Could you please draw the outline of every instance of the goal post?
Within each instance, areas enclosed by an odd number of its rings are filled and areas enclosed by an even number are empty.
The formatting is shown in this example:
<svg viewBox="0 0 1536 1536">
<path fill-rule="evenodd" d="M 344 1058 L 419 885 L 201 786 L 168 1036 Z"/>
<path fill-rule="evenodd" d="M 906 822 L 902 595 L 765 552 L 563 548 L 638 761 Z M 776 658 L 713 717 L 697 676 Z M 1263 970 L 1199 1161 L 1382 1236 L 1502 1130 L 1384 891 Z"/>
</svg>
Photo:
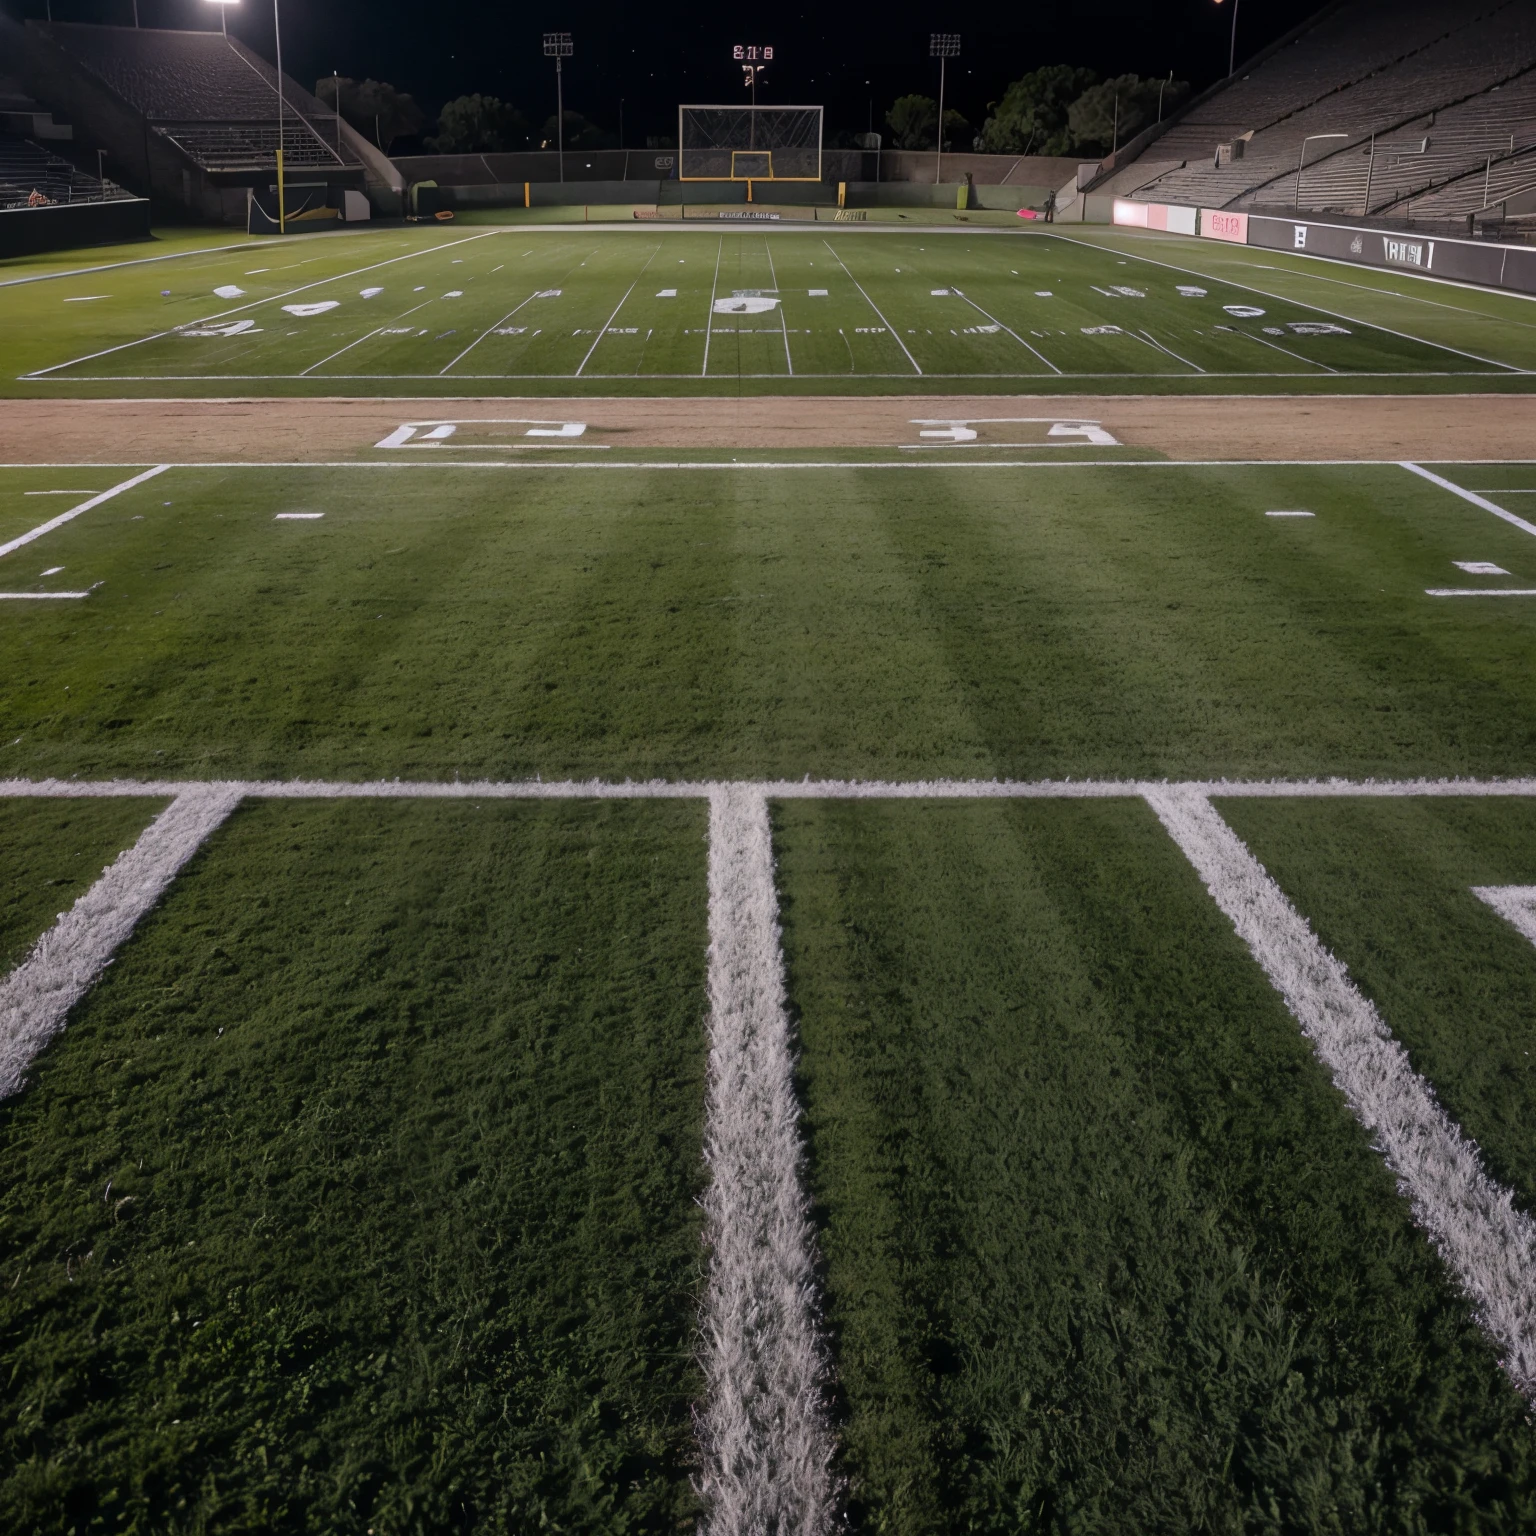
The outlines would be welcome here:
<svg viewBox="0 0 1536 1536">
<path fill-rule="evenodd" d="M 823 108 L 819 106 L 680 105 L 679 109 L 679 180 L 688 181 L 820 181 L 822 171 L 822 138 Z"/>
</svg>

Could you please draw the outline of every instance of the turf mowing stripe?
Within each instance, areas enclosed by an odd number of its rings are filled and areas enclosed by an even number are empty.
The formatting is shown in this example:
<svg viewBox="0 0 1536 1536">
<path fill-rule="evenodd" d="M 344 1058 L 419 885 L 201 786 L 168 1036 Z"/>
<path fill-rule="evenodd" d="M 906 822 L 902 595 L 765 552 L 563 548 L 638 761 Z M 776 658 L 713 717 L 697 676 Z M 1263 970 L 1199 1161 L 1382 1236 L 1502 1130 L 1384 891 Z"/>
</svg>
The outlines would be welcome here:
<svg viewBox="0 0 1536 1536">
<path fill-rule="evenodd" d="M 1474 887 L 1471 892 L 1501 915 L 1531 943 L 1536 945 L 1536 886 Z"/>
<path fill-rule="evenodd" d="M 901 338 L 896 328 L 892 326 L 848 268 L 829 241 L 824 239 L 823 243 L 872 310 L 886 327 L 889 334 L 896 340 L 898 345 L 911 363 L 915 373 L 921 377 L 923 371 Z M 1030 377 L 1028 374 L 1019 377 Z"/>
<path fill-rule="evenodd" d="M 140 836 L 39 940 L 28 959 L 0 983 L 0 1099 L 16 1093 L 30 1060 L 63 1028 L 70 1009 L 84 996 L 102 970 L 202 843 L 226 819 L 241 798 L 238 789 L 207 783 L 179 794 Z"/>
<path fill-rule="evenodd" d="M 0 558 L 8 554 L 122 493 L 160 474 L 172 466 L 165 464 L 159 464 L 106 490 L 10 541 L 0 546 Z"/>
<path fill-rule="evenodd" d="M 1465 489 L 1449 479 L 1434 473 L 1411 461 L 1401 461 L 1401 467 L 1482 509 L 1489 512 L 1529 534 L 1536 535 L 1536 524 L 1531 523 L 1504 509 L 1475 492 Z"/>
<path fill-rule="evenodd" d="M 710 1508 L 705 1527 L 713 1536 L 749 1536 L 772 1530 L 816 1536 L 834 1526 L 833 1444 L 823 1395 L 830 1368 L 817 1330 L 812 1225 L 801 1178 L 802 1156 L 767 801 L 753 786 L 716 787 L 710 794 L 709 937 L 710 1058 L 706 1106 L 705 1159 L 713 1177 L 703 1202 L 711 1253 L 703 1320 L 706 1397 L 697 1419 L 704 1464 L 699 1487 Z"/>
<path fill-rule="evenodd" d="M 1325 949 L 1267 872 L 1202 793 L 1173 788 L 1147 791 L 1147 800 L 1291 1010 L 1362 1125 L 1371 1133 L 1413 1207 L 1413 1213 L 1473 1302 L 1475 1315 L 1492 1340 L 1511 1381 L 1528 1397 L 1536 1394 L 1536 1222 L 1514 1209 L 1511 1192 L 1495 1182 L 1482 1167 L 1476 1148 L 1447 1115 L 1369 1000 L 1354 986 L 1345 967 Z"/>
</svg>

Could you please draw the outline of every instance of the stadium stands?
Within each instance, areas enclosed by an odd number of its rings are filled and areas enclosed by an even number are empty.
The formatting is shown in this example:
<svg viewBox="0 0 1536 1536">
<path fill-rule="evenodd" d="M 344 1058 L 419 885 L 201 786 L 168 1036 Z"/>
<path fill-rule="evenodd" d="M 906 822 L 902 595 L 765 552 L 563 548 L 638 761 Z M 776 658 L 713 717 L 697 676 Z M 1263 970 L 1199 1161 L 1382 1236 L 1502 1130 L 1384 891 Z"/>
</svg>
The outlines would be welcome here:
<svg viewBox="0 0 1536 1536">
<path fill-rule="evenodd" d="M 1311 211 L 1394 217 L 1463 218 L 1528 191 L 1536 176 L 1536 10 L 1525 0 L 1490 0 L 1459 7 L 1446 0 L 1342 0 L 1292 41 L 1222 88 L 1202 96 L 1146 153 L 1160 162 L 1181 161 L 1131 194 L 1143 200 L 1223 207 L 1295 206 Z"/>
<path fill-rule="evenodd" d="M 24 138 L 8 133 L 0 133 L 0 209 L 32 206 L 40 198 L 51 204 L 104 201 L 127 196 L 122 189 L 109 180 L 99 180 L 82 172 L 69 162 Z"/>
<path fill-rule="evenodd" d="M 213 31 L 188 31 L 28 21 L 16 47 L 27 89 L 54 109 L 62 108 L 88 141 L 105 149 L 136 190 L 151 194 L 158 204 L 176 203 L 201 217 L 246 222 L 249 199 L 269 200 L 275 187 L 279 143 L 288 180 L 310 216 L 346 207 L 345 190 L 368 191 L 371 200 L 396 213 L 404 183 L 390 162 L 298 83 L 284 76 L 280 103 L 276 70 L 237 40 Z"/>
</svg>

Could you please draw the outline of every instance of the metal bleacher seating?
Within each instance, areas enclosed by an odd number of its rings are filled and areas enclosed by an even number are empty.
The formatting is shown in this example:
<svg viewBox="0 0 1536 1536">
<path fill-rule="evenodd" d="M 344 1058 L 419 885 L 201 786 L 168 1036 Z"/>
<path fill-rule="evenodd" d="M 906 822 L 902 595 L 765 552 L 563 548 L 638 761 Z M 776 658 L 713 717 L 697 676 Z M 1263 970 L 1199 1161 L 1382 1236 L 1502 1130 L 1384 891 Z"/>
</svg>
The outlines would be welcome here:
<svg viewBox="0 0 1536 1536">
<path fill-rule="evenodd" d="M 69 162 L 21 136 L 0 132 L 0 208 L 26 207 L 40 197 L 53 205 L 110 200 L 129 196 L 124 190 L 109 180 L 100 180 L 81 171 Z"/>
<path fill-rule="evenodd" d="M 1296 206 L 1313 212 L 1397 213 L 1409 207 L 1415 217 L 1460 218 L 1531 184 L 1536 170 L 1536 10 L 1525 0 L 1485 0 L 1458 7 L 1445 0 L 1346 0 L 1295 40 L 1196 106 L 1148 151 L 1161 162 L 1182 156 L 1185 162 L 1135 191 L 1138 199 L 1202 204 L 1209 207 Z M 1224 166 L 1215 165 L 1216 144 L 1241 139 L 1244 153 Z M 1297 177 L 1305 140 L 1308 164 Z"/>
<path fill-rule="evenodd" d="M 236 40 L 215 32 L 150 30 L 96 25 L 53 23 L 40 27 L 44 34 L 147 119 L 153 131 L 172 141 L 195 162 L 213 171 L 272 168 L 278 143 L 278 100 L 276 71 Z M 296 166 L 355 166 L 359 162 L 337 134 L 335 113 L 285 75 L 282 141 L 285 161 Z"/>
</svg>

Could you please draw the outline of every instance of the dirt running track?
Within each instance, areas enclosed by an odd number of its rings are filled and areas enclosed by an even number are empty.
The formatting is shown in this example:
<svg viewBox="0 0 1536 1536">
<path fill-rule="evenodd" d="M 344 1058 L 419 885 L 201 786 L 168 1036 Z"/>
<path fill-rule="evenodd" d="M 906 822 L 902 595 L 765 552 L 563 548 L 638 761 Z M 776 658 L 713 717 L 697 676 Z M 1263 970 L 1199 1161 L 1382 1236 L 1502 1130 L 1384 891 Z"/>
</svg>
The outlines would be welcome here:
<svg viewBox="0 0 1536 1536">
<path fill-rule="evenodd" d="M 665 399 L 317 399 L 0 401 L 0 464 L 336 460 L 366 452 L 405 422 L 566 420 L 587 423 L 584 447 L 736 450 L 890 448 L 917 440 L 916 421 L 1016 418 L 1034 422 L 1028 429 L 983 428 L 982 439 L 1032 434 L 1042 442 L 1050 421 L 1097 421 L 1121 443 L 1181 459 L 1516 459 L 1536 457 L 1536 395 L 1320 397 L 987 396 L 983 397 L 796 397 Z M 539 451 L 533 442 L 509 443 L 525 429 L 500 429 L 508 452 Z M 460 428 L 461 444 L 490 429 L 481 426 Z"/>
</svg>

